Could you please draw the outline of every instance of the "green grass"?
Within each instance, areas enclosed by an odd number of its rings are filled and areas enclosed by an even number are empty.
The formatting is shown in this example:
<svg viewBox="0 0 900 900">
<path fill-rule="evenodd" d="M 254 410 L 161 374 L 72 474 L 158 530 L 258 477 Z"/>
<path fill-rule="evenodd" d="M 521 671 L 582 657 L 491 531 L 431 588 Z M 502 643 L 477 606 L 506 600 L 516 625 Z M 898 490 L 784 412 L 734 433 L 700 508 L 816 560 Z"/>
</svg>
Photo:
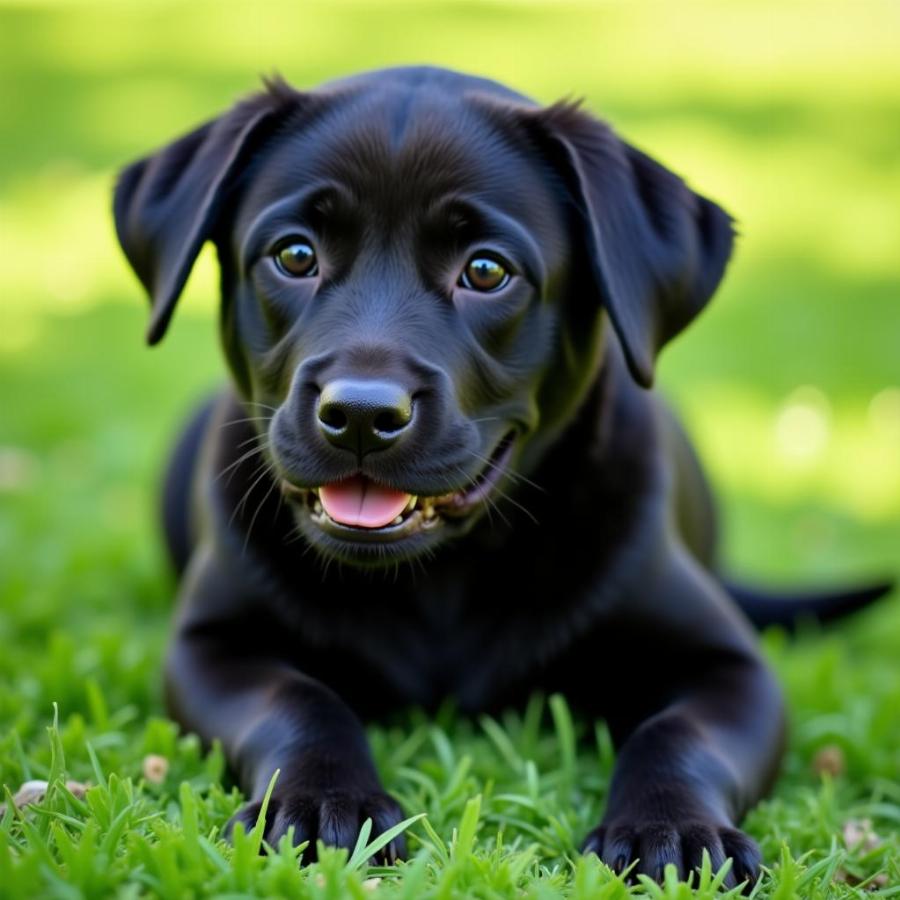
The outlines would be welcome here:
<svg viewBox="0 0 900 900">
<path fill-rule="evenodd" d="M 205 254 L 165 343 L 151 352 L 141 346 L 147 309 L 114 244 L 107 206 L 113 168 L 222 108 L 274 68 L 299 85 L 375 65 L 422 60 L 474 70 L 505 80 L 545 101 L 580 92 L 621 130 L 738 214 L 742 235 L 737 258 L 712 308 L 663 358 L 660 383 L 682 411 L 722 492 L 731 568 L 778 582 L 823 583 L 900 570 L 900 289 L 896 256 L 900 241 L 900 10 L 888 0 L 847 5 L 726 0 L 706 4 L 451 3 L 323 2 L 258 4 L 201 2 L 0 4 L 0 782 L 14 792 L 30 778 L 53 782 L 42 803 L 0 819 L 0 897 L 203 896 L 587 898 L 692 895 L 683 885 L 629 887 L 575 847 L 601 814 L 613 756 L 603 724 L 570 722 L 563 699 L 547 699 L 493 721 L 462 721 L 449 709 L 431 720 L 411 711 L 369 732 L 381 774 L 408 814 L 411 861 L 393 869 L 367 869 L 368 851 L 327 854 L 303 870 L 288 846 L 258 857 L 258 832 L 227 845 L 217 836 L 240 801 L 217 750 L 207 754 L 163 717 L 159 672 L 173 592 L 155 529 L 155 483 L 174 428 L 191 404 L 222 377 L 214 330 L 215 267 Z M 900 896 L 900 604 L 897 596 L 827 634 L 810 630 L 793 643 L 767 634 L 766 649 L 786 687 L 791 708 L 791 746 L 774 795 L 751 813 L 745 827 L 760 841 L 768 870 L 756 894 L 761 898 L 870 896 L 835 876 L 885 881 L 875 896 Z M 846 845 L 845 825 L 866 818 L 882 840 L 874 850 Z M 832 778 L 815 773 L 812 761 L 824 747 L 840 748 L 844 769 Z M 159 783 L 142 775 L 147 754 L 165 756 L 169 770 Z M 65 790 L 66 778 L 92 785 L 82 797 Z M 715 891 L 710 874 L 696 896 Z"/>
</svg>

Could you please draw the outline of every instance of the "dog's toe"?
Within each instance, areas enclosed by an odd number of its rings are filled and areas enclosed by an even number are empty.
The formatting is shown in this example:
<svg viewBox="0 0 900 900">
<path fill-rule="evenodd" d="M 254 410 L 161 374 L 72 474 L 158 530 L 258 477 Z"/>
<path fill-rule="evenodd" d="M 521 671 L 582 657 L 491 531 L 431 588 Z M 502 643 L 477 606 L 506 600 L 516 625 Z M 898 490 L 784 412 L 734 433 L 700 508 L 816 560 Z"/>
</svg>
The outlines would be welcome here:
<svg viewBox="0 0 900 900">
<path fill-rule="evenodd" d="M 400 822 L 403 817 L 402 809 L 391 797 L 382 793 L 359 794 L 354 792 L 326 791 L 319 794 L 298 792 L 286 797 L 271 797 L 267 812 L 264 841 L 274 848 L 286 834 L 291 833 L 293 846 L 309 843 L 303 854 L 304 863 L 317 858 L 317 840 L 329 846 L 342 847 L 352 851 L 358 838 L 362 824 L 368 819 L 372 820 L 372 839 Z M 261 802 L 254 801 L 244 805 L 229 821 L 225 833 L 229 840 L 238 821 L 248 831 L 255 826 L 261 810 Z M 377 856 L 375 862 L 392 864 L 406 856 L 406 846 L 402 834 L 392 840 Z"/>
<path fill-rule="evenodd" d="M 727 859 L 732 859 L 732 865 L 724 880 L 724 887 L 732 888 L 743 882 L 748 890 L 759 876 L 760 854 L 754 841 L 739 830 L 701 821 L 675 823 L 667 822 L 629 823 L 608 823 L 593 830 L 583 843 L 583 853 L 594 853 L 618 875 L 631 867 L 629 876 L 632 881 L 640 874 L 648 876 L 658 882 L 662 882 L 667 865 L 674 865 L 679 878 L 683 880 L 691 873 L 701 868 L 704 850 L 708 853 L 713 872 L 719 871 Z"/>
</svg>

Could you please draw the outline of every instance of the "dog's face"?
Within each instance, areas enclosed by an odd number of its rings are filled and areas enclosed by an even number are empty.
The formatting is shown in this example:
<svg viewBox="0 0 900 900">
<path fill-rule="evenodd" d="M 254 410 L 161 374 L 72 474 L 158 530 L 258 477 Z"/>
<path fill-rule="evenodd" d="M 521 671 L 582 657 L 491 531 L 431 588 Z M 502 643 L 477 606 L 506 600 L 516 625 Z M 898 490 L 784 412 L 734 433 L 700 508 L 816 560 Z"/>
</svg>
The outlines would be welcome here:
<svg viewBox="0 0 900 900">
<path fill-rule="evenodd" d="M 362 565 L 384 564 L 430 551 L 443 540 L 466 531 L 497 497 L 514 489 L 515 473 L 528 474 L 572 416 L 596 372 L 606 314 L 610 315 L 635 379 L 649 385 L 655 352 L 702 308 L 721 277 L 731 246 L 730 221 L 717 207 L 689 191 L 678 178 L 617 139 L 605 126 L 568 105 L 541 109 L 495 85 L 436 69 L 377 72 L 304 95 L 279 84 L 122 174 L 116 197 L 116 222 L 125 251 L 155 301 L 150 340 L 160 338 L 202 242 L 215 240 L 222 268 L 224 346 L 236 385 L 259 423 L 271 462 L 305 538 L 326 555 Z"/>
<path fill-rule="evenodd" d="M 416 553 L 469 526 L 504 481 L 540 421 L 537 396 L 554 350 L 560 315 L 560 282 L 568 268 L 565 214 L 537 160 L 509 145 L 475 108 L 439 95 L 398 114 L 403 98 L 391 91 L 335 101 L 317 120 L 288 134 L 267 156 L 266 163 L 240 201 L 227 241 L 234 277 L 225 289 L 230 309 L 226 340 L 235 368 L 246 373 L 244 391 L 262 411 L 276 410 L 268 427 L 271 457 L 294 502 L 298 523 L 309 540 L 340 558 Z"/>
</svg>

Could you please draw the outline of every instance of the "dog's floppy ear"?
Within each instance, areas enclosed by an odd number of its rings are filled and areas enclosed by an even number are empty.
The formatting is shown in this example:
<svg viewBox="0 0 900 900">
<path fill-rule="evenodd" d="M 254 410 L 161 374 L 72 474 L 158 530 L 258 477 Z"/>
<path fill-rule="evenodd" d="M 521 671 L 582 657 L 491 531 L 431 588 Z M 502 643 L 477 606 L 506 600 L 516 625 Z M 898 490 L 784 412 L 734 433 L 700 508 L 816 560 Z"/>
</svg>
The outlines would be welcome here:
<svg viewBox="0 0 900 900">
<path fill-rule="evenodd" d="M 161 340 L 202 245 L 211 235 L 229 190 L 262 143 L 302 96 L 280 81 L 272 81 L 266 90 L 238 104 L 228 112 L 151 155 L 132 164 L 121 172 L 114 193 L 114 216 L 117 235 L 127 258 L 152 300 L 152 314 L 146 338 L 151 345 Z"/>
<path fill-rule="evenodd" d="M 553 146 L 553 160 L 567 184 L 586 231 L 588 253 L 598 293 L 611 318 L 635 380 L 645 387 L 652 385 L 655 359 L 661 347 L 689 324 L 708 302 L 722 278 L 733 247 L 734 233 L 731 218 L 720 207 L 689 189 L 679 177 L 636 149 L 621 141 L 607 125 L 579 109 L 577 104 L 562 103 L 530 113 L 532 123 Z"/>
</svg>

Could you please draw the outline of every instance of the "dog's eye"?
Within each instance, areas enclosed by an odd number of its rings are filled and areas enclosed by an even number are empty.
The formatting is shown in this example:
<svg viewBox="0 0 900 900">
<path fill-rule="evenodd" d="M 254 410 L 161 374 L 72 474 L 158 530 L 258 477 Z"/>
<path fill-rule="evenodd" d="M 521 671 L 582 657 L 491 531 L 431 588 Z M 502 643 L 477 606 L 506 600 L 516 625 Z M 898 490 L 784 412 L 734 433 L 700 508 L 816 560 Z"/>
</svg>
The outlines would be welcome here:
<svg viewBox="0 0 900 900">
<path fill-rule="evenodd" d="M 498 290 L 507 284 L 510 278 L 510 274 L 502 263 L 492 257 L 477 255 L 472 257 L 466 265 L 460 277 L 459 284 L 464 287 L 481 292 L 492 292 Z"/>
<path fill-rule="evenodd" d="M 314 249 L 307 241 L 295 238 L 281 243 L 276 249 L 273 256 L 277 267 L 285 275 L 296 278 L 314 276 L 318 270 L 316 254 Z"/>
</svg>

